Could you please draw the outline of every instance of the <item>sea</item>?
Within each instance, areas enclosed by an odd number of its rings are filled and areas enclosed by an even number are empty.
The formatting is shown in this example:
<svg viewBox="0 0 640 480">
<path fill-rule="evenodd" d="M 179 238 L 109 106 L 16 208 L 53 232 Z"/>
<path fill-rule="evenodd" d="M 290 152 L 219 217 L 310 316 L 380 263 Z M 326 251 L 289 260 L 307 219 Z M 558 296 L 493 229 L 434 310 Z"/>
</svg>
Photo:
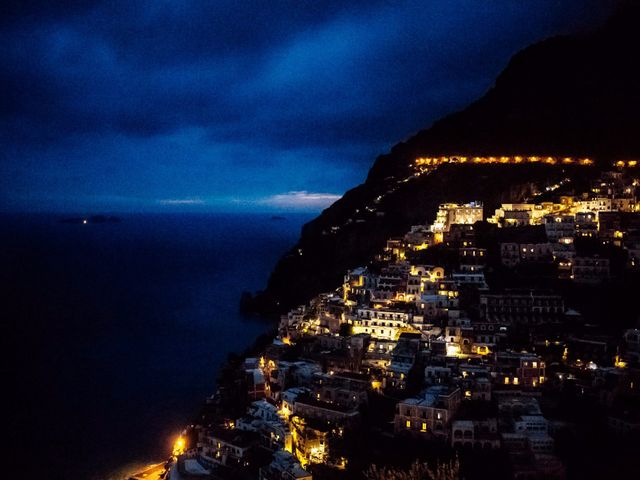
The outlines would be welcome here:
<svg viewBox="0 0 640 480">
<path fill-rule="evenodd" d="M 206 397 L 214 393 L 216 374 L 229 354 L 247 349 L 259 335 L 274 327 L 263 319 L 242 315 L 238 308 L 241 292 L 262 289 L 279 257 L 295 244 L 303 224 L 312 218 L 312 214 L 292 214 L 280 219 L 267 214 L 134 214 L 118 215 L 120 222 L 90 223 L 63 223 L 61 214 L 0 215 L 0 267 L 1 271 L 4 398 L 9 428 L 2 432 L 9 447 L 4 456 L 16 478 L 79 479 L 116 479 L 139 466 L 165 460 L 178 433 L 194 418 Z"/>
</svg>

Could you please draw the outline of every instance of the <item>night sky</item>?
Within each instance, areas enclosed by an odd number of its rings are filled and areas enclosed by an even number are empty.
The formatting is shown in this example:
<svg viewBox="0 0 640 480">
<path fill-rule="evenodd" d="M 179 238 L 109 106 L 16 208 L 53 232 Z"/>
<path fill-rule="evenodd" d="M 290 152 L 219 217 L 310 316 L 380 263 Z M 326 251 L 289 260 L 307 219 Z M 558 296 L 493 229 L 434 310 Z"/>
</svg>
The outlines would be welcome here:
<svg viewBox="0 0 640 480">
<path fill-rule="evenodd" d="M 244 1 L 186 2 L 155 0 L 68 2 L 4 1 L 0 9 L 0 60 L 2 64 L 0 111 L 0 211 L 116 212 L 121 211 L 232 211 L 319 210 L 362 181 L 376 156 L 443 115 L 458 110 L 485 92 L 516 50 L 550 35 L 589 29 L 601 23 L 611 11 L 613 1 L 578 0 L 482 1 L 425 0 L 417 1 Z"/>
</svg>

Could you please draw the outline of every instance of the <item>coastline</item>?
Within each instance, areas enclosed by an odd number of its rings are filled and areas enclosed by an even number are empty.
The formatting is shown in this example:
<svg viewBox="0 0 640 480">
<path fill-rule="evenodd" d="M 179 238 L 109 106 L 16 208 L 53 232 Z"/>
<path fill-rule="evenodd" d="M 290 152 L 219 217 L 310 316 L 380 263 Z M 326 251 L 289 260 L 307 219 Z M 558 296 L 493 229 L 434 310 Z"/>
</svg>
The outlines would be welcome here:
<svg viewBox="0 0 640 480">
<path fill-rule="evenodd" d="M 207 408 L 208 402 L 220 391 L 230 387 L 232 380 L 229 376 L 225 376 L 225 372 L 232 372 L 237 370 L 245 358 L 262 354 L 264 350 L 273 340 L 276 336 L 277 330 L 273 329 L 256 337 L 251 345 L 241 352 L 231 352 L 216 373 L 216 389 L 210 396 L 206 398 L 193 416 L 192 426 L 196 421 L 202 421 L 205 416 L 211 415 Z M 132 466 L 121 466 L 103 480 L 153 480 L 166 478 L 165 466 L 175 467 L 176 457 L 172 452 L 163 462 L 159 459 L 153 461 Z M 274 323 L 274 318 L 267 316 L 261 316 L 258 318 L 266 323 Z M 189 428 L 188 423 L 180 434 L 176 434 L 176 438 L 181 438 Z M 231 413 L 231 411 L 224 412 L 216 411 L 216 415 Z"/>
<path fill-rule="evenodd" d="M 592 311 L 578 298 L 595 289 L 611 304 L 627 278 L 637 286 L 638 268 L 625 257 L 631 250 L 620 240 L 633 231 L 617 231 L 609 219 L 640 219 L 632 192 L 638 183 L 633 171 L 614 174 L 616 194 L 628 193 L 624 200 L 571 193 L 571 178 L 549 188 L 548 182 L 532 183 L 534 194 L 530 203 L 502 203 L 492 216 L 482 201 L 440 203 L 434 222 L 410 226 L 403 236 L 389 238 L 381 251 L 361 266 L 344 271 L 342 283 L 281 315 L 278 327 L 259 336 L 244 352 L 231 354 L 220 369 L 215 393 L 208 397 L 196 421 L 187 428 L 174 449 L 178 479 L 191 467 L 200 469 L 202 478 L 318 478 L 379 478 L 436 468 L 451 472 L 447 478 L 511 478 L 511 472 L 535 472 L 536 478 L 562 478 L 568 469 L 577 469 L 577 456 L 585 444 L 567 445 L 565 437 L 549 427 L 555 421 L 596 434 L 611 427 L 605 413 L 624 415 L 613 405 L 600 405 L 596 424 L 587 416 L 576 417 L 566 411 L 568 404 L 579 410 L 593 408 L 590 397 L 575 397 L 571 385 L 579 376 L 590 380 L 580 386 L 596 394 L 615 395 L 623 402 L 627 393 L 609 389 L 596 379 L 611 373 L 630 379 L 635 375 L 634 354 L 623 357 L 609 352 L 625 352 L 638 334 L 629 321 L 595 325 Z M 600 269 L 573 269 L 570 276 L 558 258 L 569 250 L 581 265 L 592 254 Z M 566 222 L 585 218 L 591 236 L 566 231 Z M 592 346 L 594 333 L 605 340 L 596 343 L 613 348 L 600 354 L 580 347 L 581 342 Z M 638 311 L 631 293 L 626 292 L 620 313 Z M 597 448 L 619 448 L 610 430 Z M 507 220 L 513 212 L 528 214 L 525 222 L 511 226 Z M 594 172 L 605 186 L 611 174 Z M 550 199 L 535 192 L 553 192 Z M 598 213 L 601 223 L 592 220 Z M 243 294 L 240 307 L 247 303 Z"/>
<path fill-rule="evenodd" d="M 0 217 L 4 233 L 1 252 L 7 289 L 8 339 L 12 347 L 10 354 L 23 368 L 24 378 L 16 378 L 17 392 L 12 437 L 23 446 L 37 433 L 51 446 L 36 462 L 26 449 L 14 460 L 34 471 L 24 477 L 35 476 L 43 466 L 63 478 L 103 479 L 132 462 L 143 464 L 166 458 L 175 437 L 197 413 L 202 403 L 214 391 L 215 377 L 228 352 L 245 350 L 268 326 L 263 320 L 238 313 L 238 299 L 244 289 L 262 287 L 277 259 L 295 242 L 306 216 L 292 218 L 287 222 L 273 222 L 268 215 L 118 215 L 123 221 L 109 224 L 62 224 L 56 215 L 41 214 L 9 215 Z M 259 234 L 262 239 L 257 247 L 252 240 Z M 38 433 L 43 422 L 50 428 Z M 70 450 L 78 453 L 78 457 L 65 454 Z"/>
</svg>

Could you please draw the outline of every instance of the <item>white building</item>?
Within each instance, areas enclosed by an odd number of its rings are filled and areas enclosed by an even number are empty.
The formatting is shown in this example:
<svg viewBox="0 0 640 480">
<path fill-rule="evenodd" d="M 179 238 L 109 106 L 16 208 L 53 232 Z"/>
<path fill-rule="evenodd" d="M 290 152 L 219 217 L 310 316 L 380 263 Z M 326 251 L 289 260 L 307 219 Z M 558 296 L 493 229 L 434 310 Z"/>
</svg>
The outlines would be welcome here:
<svg viewBox="0 0 640 480">
<path fill-rule="evenodd" d="M 432 285 L 445 278 L 445 272 L 443 268 L 429 265 L 412 265 L 407 276 L 405 300 L 413 301 L 432 286 Z"/>
<path fill-rule="evenodd" d="M 312 480 L 312 474 L 303 469 L 300 463 L 293 454 L 283 450 L 274 453 L 272 462 L 267 466 L 261 468 L 260 473 L 259 480 Z"/>
<path fill-rule="evenodd" d="M 596 197 L 590 199 L 577 201 L 573 203 L 577 211 L 584 212 L 589 212 L 612 211 L 612 200 L 607 197 Z"/>
<path fill-rule="evenodd" d="M 478 221 L 482 221 L 483 217 L 483 207 L 481 202 L 472 202 L 465 204 L 446 203 L 440 205 L 434 222 L 430 229 L 436 234 L 450 231 L 451 224 L 463 224 L 472 225 Z"/>
<path fill-rule="evenodd" d="M 358 308 L 356 312 L 357 316 L 353 321 L 353 334 L 364 333 L 369 334 L 374 338 L 390 339 L 393 340 L 397 339 L 402 329 L 408 327 L 411 322 L 412 317 L 410 313 L 404 311 L 378 308 L 365 307 L 363 308 Z"/>
</svg>

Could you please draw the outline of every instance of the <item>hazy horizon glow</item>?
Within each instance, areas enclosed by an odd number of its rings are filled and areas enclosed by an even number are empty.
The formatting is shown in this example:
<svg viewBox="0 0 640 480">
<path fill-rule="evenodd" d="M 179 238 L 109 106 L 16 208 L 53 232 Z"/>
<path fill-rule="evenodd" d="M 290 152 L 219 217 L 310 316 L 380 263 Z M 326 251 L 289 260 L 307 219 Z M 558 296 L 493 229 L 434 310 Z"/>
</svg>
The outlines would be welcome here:
<svg viewBox="0 0 640 480">
<path fill-rule="evenodd" d="M 572 0 L 546 0 L 478 2 L 440 0 L 392 2 L 385 1 L 267 2 L 154 2 L 149 0 L 70 2 L 62 6 L 39 0 L 27 2 L 9 0 L 0 22 L 0 58 L 4 67 L 0 80 L 4 95 L 0 103 L 0 211 L 220 211 L 318 211 L 328 206 L 348 189 L 363 181 L 376 156 L 440 117 L 461 108 L 485 92 L 516 50 L 551 35 L 587 29 L 601 23 L 614 7 L 597 0 L 582 2 L 579 9 Z"/>
</svg>

